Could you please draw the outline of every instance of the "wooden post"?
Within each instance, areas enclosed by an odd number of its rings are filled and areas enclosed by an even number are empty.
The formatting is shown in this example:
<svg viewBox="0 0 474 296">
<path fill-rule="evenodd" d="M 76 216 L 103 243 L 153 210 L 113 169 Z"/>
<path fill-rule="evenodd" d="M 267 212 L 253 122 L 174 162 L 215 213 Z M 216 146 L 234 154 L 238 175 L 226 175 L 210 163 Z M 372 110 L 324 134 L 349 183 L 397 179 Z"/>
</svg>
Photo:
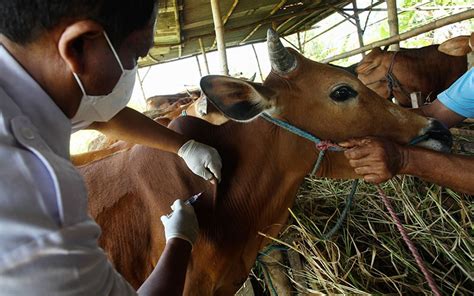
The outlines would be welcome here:
<svg viewBox="0 0 474 296">
<path fill-rule="evenodd" d="M 264 79 L 261 68 L 259 60 L 254 44 L 251 45 L 255 56 L 259 72 L 262 83 L 264 80 Z"/>
<path fill-rule="evenodd" d="M 203 76 L 201 67 L 198 56 L 197 55 L 195 56 L 198 69 L 200 77 L 201 77 Z"/>
<path fill-rule="evenodd" d="M 398 20 L 397 7 L 396 0 L 387 0 L 387 6 L 388 20 L 390 36 L 391 37 L 399 35 L 399 25 Z M 400 47 L 398 42 L 391 46 L 392 50 L 397 50 L 397 52 L 400 48 Z"/>
<path fill-rule="evenodd" d="M 227 61 L 226 48 L 224 37 L 224 29 L 218 0 L 211 0 L 211 4 L 214 24 L 217 44 L 218 51 L 220 59 L 221 67 L 220 72 L 224 75 L 229 75 L 228 65 Z"/>
<path fill-rule="evenodd" d="M 201 38 L 198 39 L 201 50 L 203 56 L 205 68 L 206 70 L 206 74 L 209 75 L 210 73 L 207 57 L 205 49 Z"/>
<path fill-rule="evenodd" d="M 352 2 L 354 10 L 353 18 L 354 18 L 356 25 L 358 34 L 358 38 L 360 47 L 362 47 L 364 46 L 363 35 L 364 32 L 363 32 L 360 21 L 359 16 L 357 9 L 357 2 L 358 1 L 354 0 Z M 365 52 L 361 52 L 363 58 L 365 56 Z"/>
</svg>

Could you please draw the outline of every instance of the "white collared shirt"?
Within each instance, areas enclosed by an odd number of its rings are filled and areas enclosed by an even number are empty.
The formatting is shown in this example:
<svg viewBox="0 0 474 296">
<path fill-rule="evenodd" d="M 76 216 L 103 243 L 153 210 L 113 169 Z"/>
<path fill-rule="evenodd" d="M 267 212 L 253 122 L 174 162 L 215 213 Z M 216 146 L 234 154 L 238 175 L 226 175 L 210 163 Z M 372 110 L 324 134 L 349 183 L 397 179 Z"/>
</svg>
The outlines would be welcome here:
<svg viewBox="0 0 474 296">
<path fill-rule="evenodd" d="M 69 161 L 69 143 L 71 131 L 71 122 L 44 91 L 7 51 L 4 47 L 0 45 L 0 295 L 135 295 L 136 293 L 130 286 L 115 270 L 98 244 L 97 240 L 100 234 L 100 227 L 87 215 L 87 194 L 82 178 Z"/>
</svg>

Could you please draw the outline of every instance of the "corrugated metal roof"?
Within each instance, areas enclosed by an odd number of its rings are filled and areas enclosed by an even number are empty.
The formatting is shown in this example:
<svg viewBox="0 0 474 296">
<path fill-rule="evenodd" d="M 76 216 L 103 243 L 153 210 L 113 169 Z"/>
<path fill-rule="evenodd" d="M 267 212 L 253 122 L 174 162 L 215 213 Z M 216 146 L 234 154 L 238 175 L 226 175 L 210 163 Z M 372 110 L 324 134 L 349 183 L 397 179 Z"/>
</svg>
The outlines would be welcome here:
<svg viewBox="0 0 474 296">
<path fill-rule="evenodd" d="M 317 0 L 220 0 L 220 7 L 225 29 L 225 40 L 227 47 L 231 47 L 264 41 L 266 37 L 266 30 L 273 25 L 281 36 L 289 35 L 309 28 L 313 25 L 335 12 L 334 8 L 341 8 L 352 1 L 329 0 L 325 1 Z M 161 0 L 158 15 L 158 25 L 155 34 L 155 44 L 148 57 L 140 60 L 140 66 L 146 66 L 191 56 L 202 53 L 199 41 L 201 39 L 206 52 L 216 50 L 214 27 L 210 0 Z"/>
</svg>

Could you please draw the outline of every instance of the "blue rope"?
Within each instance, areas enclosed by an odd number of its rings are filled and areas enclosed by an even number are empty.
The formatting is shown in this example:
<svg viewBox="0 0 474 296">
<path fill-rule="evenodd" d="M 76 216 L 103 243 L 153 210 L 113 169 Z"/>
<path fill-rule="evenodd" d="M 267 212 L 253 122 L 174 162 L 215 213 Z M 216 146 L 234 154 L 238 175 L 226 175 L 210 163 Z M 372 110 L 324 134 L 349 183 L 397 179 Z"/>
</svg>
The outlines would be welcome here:
<svg viewBox="0 0 474 296">
<path fill-rule="evenodd" d="M 279 119 L 271 117 L 271 116 L 263 112 L 260 116 L 270 122 L 294 134 L 304 138 L 316 144 L 320 144 L 322 141 L 321 139 L 297 127 L 292 125 L 289 123 Z M 329 150 L 332 151 L 343 151 L 343 149 L 342 148 L 334 147 L 330 147 Z"/>
<path fill-rule="evenodd" d="M 319 155 L 315 165 L 314 166 L 312 171 L 310 175 L 312 177 L 314 177 L 316 173 L 319 169 L 321 166 L 323 160 L 326 153 L 326 150 L 321 150 L 319 153 Z"/>
<path fill-rule="evenodd" d="M 272 117 L 264 112 L 260 115 L 266 120 L 294 134 L 313 142 L 317 145 L 323 141 L 321 139 L 289 123 L 279 119 Z M 358 180 L 357 179 L 353 181 L 351 191 L 347 199 L 346 204 L 341 214 L 336 223 L 327 234 L 323 235 L 323 239 L 327 239 L 331 237 L 342 225 L 348 213 L 355 195 L 358 184 Z M 319 156 L 313 169 L 310 176 L 314 176 L 319 169 L 321 165 L 326 152 L 325 150 L 320 150 Z M 331 146 L 326 150 L 334 151 L 343 151 L 345 148 Z"/>
<path fill-rule="evenodd" d="M 418 136 L 413 139 L 407 144 L 408 146 L 412 146 L 424 141 L 428 139 L 429 137 L 429 135 L 426 134 Z"/>
<path fill-rule="evenodd" d="M 346 202 L 346 204 L 339 218 L 336 222 L 336 223 L 330 230 L 330 231 L 323 235 L 323 239 L 326 240 L 333 236 L 336 232 L 342 225 L 342 224 L 347 216 L 350 209 L 357 189 L 359 179 L 357 179 L 352 182 L 352 186 L 351 191 L 348 196 Z"/>
<path fill-rule="evenodd" d="M 270 245 L 258 254 L 257 259 L 257 265 L 259 264 L 260 265 L 263 272 L 268 280 L 269 289 L 271 290 L 272 296 L 278 296 L 278 294 L 274 285 L 270 274 L 267 268 L 266 263 L 262 261 L 261 257 L 265 256 L 269 256 L 270 253 L 274 251 L 282 251 L 286 252 L 288 251 L 288 247 L 280 245 L 276 245 L 272 244 L 273 245 Z"/>
</svg>

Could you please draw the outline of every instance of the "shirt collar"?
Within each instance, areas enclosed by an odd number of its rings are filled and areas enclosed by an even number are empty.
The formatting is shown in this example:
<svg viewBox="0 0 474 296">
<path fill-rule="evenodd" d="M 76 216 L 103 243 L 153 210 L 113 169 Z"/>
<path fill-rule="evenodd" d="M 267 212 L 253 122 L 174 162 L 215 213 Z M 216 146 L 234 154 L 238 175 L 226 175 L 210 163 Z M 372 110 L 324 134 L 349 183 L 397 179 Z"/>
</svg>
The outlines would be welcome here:
<svg viewBox="0 0 474 296">
<path fill-rule="evenodd" d="M 45 91 L 41 87 L 4 47 L 0 43 L 0 85 L 4 90 L 18 106 L 24 115 L 28 117 L 36 127 L 41 136 L 55 153 L 65 158 L 69 158 L 69 149 L 71 130 L 71 122 Z"/>
</svg>

